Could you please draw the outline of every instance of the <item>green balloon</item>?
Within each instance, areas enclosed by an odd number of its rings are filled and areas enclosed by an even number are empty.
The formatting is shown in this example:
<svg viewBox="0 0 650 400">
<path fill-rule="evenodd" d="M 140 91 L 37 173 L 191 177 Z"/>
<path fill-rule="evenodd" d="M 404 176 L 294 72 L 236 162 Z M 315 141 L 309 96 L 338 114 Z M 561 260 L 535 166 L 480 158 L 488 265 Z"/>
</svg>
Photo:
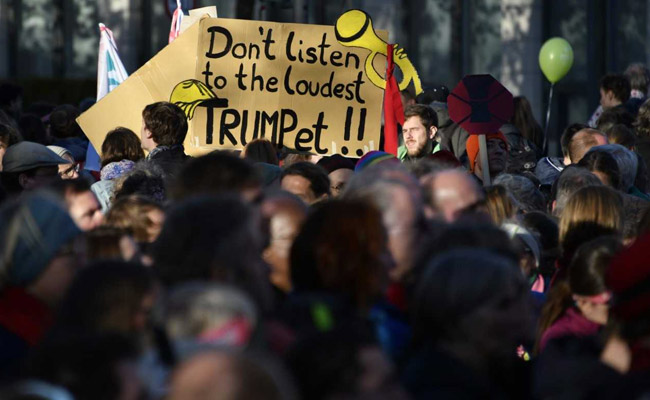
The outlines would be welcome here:
<svg viewBox="0 0 650 400">
<path fill-rule="evenodd" d="M 539 64 L 542 71 L 548 80 L 553 84 L 557 82 L 561 79 L 568 73 L 572 66 L 574 57 L 572 48 L 568 41 L 560 37 L 556 37 L 548 40 L 544 43 L 540 50 L 539 57 Z"/>
</svg>

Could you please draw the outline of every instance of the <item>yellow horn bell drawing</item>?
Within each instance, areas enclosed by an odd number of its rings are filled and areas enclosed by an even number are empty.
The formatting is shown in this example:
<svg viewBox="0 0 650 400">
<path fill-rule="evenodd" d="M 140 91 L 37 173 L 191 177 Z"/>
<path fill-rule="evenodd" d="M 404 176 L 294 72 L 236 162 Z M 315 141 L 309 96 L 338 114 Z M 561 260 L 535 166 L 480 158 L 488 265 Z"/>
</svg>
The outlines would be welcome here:
<svg viewBox="0 0 650 400">
<path fill-rule="evenodd" d="M 172 91 L 170 98 L 170 102 L 179 106 L 190 120 L 193 118 L 196 107 L 207 100 L 216 98 L 215 94 L 203 83 L 194 79 L 188 79 L 177 84 Z"/>
<path fill-rule="evenodd" d="M 378 36 L 374 30 L 370 16 L 363 11 L 355 9 L 346 12 L 339 17 L 335 26 L 335 32 L 337 40 L 341 45 L 348 47 L 356 47 L 371 50 L 365 61 L 365 72 L 371 82 L 378 87 L 385 89 L 386 85 L 386 81 L 375 69 L 373 65 L 374 58 L 379 54 L 387 56 L 387 43 L 380 38 Z M 413 82 L 416 95 L 422 92 L 422 87 L 419 77 L 415 68 L 408 58 L 404 50 L 395 45 L 393 53 L 393 58 L 394 62 L 401 70 L 403 77 L 399 85 L 400 90 L 406 89 L 411 81 Z"/>
</svg>

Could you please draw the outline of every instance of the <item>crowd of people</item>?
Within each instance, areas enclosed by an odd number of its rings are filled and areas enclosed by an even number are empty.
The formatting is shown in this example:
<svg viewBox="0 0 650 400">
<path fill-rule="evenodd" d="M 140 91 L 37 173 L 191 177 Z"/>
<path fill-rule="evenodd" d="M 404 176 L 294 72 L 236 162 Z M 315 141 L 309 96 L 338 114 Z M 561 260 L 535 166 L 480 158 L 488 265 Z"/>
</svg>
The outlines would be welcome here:
<svg viewBox="0 0 650 400">
<path fill-rule="evenodd" d="M 140 133 L 120 126 L 107 133 L 100 150 L 101 171 L 86 169 L 87 139 L 75 120 L 91 102 L 78 105 L 22 104 L 22 88 L 12 83 L 0 84 L 0 396 L 9 399 L 245 399 L 642 398 L 650 394 L 650 195 L 650 99 L 650 71 L 636 64 L 622 74 L 606 75 L 600 82 L 601 103 L 591 120 L 572 123 L 561 134 L 562 157 L 544 155 L 544 136 L 525 97 L 515 97 L 513 119 L 487 138 L 488 171 L 484 171 L 477 138 L 449 119 L 446 86 L 436 86 L 417 96 L 403 90 L 404 118 L 397 155 L 374 150 L 357 159 L 296 153 L 258 137 L 241 151 L 219 150 L 197 157 L 187 156 L 183 146 L 189 126 L 181 108 L 165 101 L 145 106 Z M 482 184 L 488 174 L 492 185 Z"/>
</svg>

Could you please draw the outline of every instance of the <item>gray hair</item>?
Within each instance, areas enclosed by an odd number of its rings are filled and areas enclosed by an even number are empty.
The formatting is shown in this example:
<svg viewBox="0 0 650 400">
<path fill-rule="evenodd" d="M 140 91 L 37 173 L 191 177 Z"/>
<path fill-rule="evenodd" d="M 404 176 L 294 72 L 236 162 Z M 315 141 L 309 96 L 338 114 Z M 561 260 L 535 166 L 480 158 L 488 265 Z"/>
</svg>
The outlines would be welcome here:
<svg viewBox="0 0 650 400">
<path fill-rule="evenodd" d="M 598 186 L 603 184 L 598 177 L 585 168 L 572 165 L 565 168 L 560 175 L 556 183 L 557 187 L 555 201 L 555 207 L 553 211 L 553 215 L 560 216 L 568 201 L 572 195 L 580 189 L 587 186 Z"/>
<path fill-rule="evenodd" d="M 219 327 L 235 318 L 243 318 L 254 329 L 258 321 L 258 313 L 252 300 L 242 291 L 233 287 L 214 283 L 193 282 L 178 286 L 170 294 L 165 302 L 163 314 L 166 330 L 172 340 L 177 341 L 182 340 L 195 341 L 208 331 Z"/>
<path fill-rule="evenodd" d="M 613 156 L 619 168 L 621 176 L 621 186 L 623 191 L 627 192 L 634 184 L 636 177 L 638 165 L 638 159 L 635 153 L 632 151 L 619 144 L 607 144 L 593 147 L 588 153 L 594 151 L 603 151 Z"/>
<path fill-rule="evenodd" d="M 493 183 L 495 185 L 502 185 L 515 201 L 518 208 L 524 212 L 539 211 L 544 212 L 546 209 L 544 197 L 543 195 L 531 180 L 524 176 L 513 174 L 505 173 L 497 176 Z"/>
</svg>

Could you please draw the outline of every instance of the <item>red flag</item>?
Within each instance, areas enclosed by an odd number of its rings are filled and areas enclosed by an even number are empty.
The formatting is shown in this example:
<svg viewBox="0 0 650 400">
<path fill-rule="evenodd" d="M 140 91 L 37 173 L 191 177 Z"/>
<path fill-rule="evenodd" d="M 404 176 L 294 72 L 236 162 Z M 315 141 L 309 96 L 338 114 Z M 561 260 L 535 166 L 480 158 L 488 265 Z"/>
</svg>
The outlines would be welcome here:
<svg viewBox="0 0 650 400">
<path fill-rule="evenodd" d="M 384 150 L 387 152 L 397 156 L 398 139 L 397 124 L 404 125 L 404 115 L 399 88 L 396 80 L 393 74 L 394 69 L 393 54 L 393 45 L 387 44 L 387 58 L 386 85 L 384 97 Z"/>
</svg>

